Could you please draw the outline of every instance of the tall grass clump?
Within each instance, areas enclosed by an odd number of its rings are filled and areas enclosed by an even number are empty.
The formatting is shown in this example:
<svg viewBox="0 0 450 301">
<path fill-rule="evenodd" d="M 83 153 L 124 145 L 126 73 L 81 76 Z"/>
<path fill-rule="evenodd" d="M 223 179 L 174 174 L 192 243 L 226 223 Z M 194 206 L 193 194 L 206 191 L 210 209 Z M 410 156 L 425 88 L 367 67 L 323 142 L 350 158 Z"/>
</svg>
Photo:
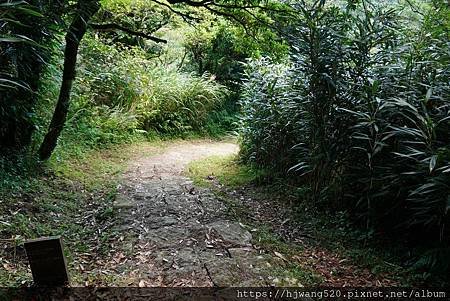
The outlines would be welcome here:
<svg viewBox="0 0 450 301">
<path fill-rule="evenodd" d="M 225 97 L 225 91 L 224 87 L 214 82 L 214 78 L 207 74 L 200 76 L 196 76 L 190 73 L 181 73 L 173 68 L 161 69 L 163 68 L 155 68 L 148 74 L 149 78 L 147 85 L 147 92 L 135 105 L 134 109 L 138 116 L 144 130 L 155 130 L 159 133 L 176 134 L 186 132 L 201 132 L 208 120 L 209 114 L 220 106 Z"/>
<path fill-rule="evenodd" d="M 200 76 L 179 71 L 176 64 L 161 64 L 159 60 L 150 58 L 146 52 L 138 48 L 128 48 L 122 49 L 105 44 L 95 38 L 91 38 L 85 47 L 82 63 L 83 72 L 81 90 L 81 94 L 87 95 L 86 103 L 109 110 L 120 110 L 123 116 L 127 114 L 134 117 L 137 123 L 133 125 L 136 130 L 166 135 L 178 135 L 189 132 L 203 132 L 211 112 L 220 107 L 226 96 L 227 91 L 223 86 L 215 82 L 213 77 L 207 74 Z"/>
<path fill-rule="evenodd" d="M 243 98 L 242 139 L 244 159 L 275 170 L 306 187 L 310 204 L 329 210 L 346 210 L 370 233 L 384 233 L 406 241 L 427 246 L 430 251 L 420 262 L 448 271 L 450 234 L 448 230 L 450 219 L 450 129 L 449 42 L 450 12 L 446 1 L 433 1 L 422 18 L 412 12 L 402 14 L 400 7 L 376 5 L 364 0 L 360 6 L 343 8 L 318 3 L 311 7 L 297 6 L 298 18 L 287 30 L 292 51 L 291 66 L 277 66 L 263 60 L 249 63 Z"/>
</svg>

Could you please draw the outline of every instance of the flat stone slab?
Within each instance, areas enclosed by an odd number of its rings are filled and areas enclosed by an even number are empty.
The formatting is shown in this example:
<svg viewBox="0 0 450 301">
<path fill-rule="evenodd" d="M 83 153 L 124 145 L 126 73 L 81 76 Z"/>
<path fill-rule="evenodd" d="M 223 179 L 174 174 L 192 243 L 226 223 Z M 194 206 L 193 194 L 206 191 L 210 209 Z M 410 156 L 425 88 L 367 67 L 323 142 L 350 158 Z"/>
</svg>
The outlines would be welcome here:
<svg viewBox="0 0 450 301">
<path fill-rule="evenodd" d="M 251 233 L 241 226 L 239 223 L 226 220 L 219 220 L 221 221 L 214 222 L 206 225 L 206 227 L 215 231 L 222 237 L 224 241 L 232 244 L 238 246 L 251 246 L 252 237 Z"/>
</svg>

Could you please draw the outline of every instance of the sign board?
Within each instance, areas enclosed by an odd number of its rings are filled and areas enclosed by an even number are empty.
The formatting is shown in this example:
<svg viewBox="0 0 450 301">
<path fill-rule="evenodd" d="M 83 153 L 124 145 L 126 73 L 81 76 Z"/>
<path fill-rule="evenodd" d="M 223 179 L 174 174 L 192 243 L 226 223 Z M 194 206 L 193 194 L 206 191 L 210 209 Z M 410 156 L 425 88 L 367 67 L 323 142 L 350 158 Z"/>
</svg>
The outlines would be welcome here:
<svg viewBox="0 0 450 301">
<path fill-rule="evenodd" d="M 67 269 L 66 260 L 64 256 L 62 241 L 60 237 L 50 237 L 46 238 L 42 238 L 26 241 L 24 244 L 26 252 L 31 269 L 34 282 L 36 286 L 63 286 L 69 284 L 69 279 Z"/>
</svg>

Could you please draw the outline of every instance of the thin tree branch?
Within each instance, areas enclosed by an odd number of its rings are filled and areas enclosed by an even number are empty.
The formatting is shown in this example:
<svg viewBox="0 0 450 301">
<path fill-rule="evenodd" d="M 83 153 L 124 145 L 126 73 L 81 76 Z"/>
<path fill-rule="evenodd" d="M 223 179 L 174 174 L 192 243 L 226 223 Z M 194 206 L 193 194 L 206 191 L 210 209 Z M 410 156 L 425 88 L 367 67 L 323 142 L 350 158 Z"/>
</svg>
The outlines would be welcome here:
<svg viewBox="0 0 450 301">
<path fill-rule="evenodd" d="M 189 23 L 190 23 L 193 21 L 200 21 L 200 19 L 189 14 L 176 10 L 170 5 L 166 3 L 156 0 L 150 0 L 153 2 L 160 5 L 165 7 L 171 11 L 173 13 L 179 16 L 185 21 Z"/>
<path fill-rule="evenodd" d="M 157 43 L 167 43 L 167 40 L 161 39 L 146 33 L 133 30 L 120 25 L 115 23 L 110 23 L 100 24 L 92 23 L 91 22 L 90 27 L 96 30 L 103 31 L 111 31 L 118 30 L 126 33 L 130 35 L 137 36 L 147 39 L 151 40 Z"/>
</svg>

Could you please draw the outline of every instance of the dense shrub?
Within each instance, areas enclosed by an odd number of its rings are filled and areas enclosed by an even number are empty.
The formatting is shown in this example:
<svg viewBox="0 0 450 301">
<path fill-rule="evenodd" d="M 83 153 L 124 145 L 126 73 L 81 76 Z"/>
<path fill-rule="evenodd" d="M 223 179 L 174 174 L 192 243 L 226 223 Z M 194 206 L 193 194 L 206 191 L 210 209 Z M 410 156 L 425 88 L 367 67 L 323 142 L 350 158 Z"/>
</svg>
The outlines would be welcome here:
<svg viewBox="0 0 450 301">
<path fill-rule="evenodd" d="M 272 63 L 267 59 L 249 61 L 246 71 L 246 79 L 243 86 L 241 125 L 241 138 L 243 142 L 241 146 L 241 153 L 246 159 L 270 169 L 279 171 L 288 168 L 295 158 L 291 148 L 300 139 L 296 134 L 296 128 L 294 123 L 287 121 L 300 119 L 295 115 L 297 107 L 292 89 L 292 73 L 286 65 Z"/>
<path fill-rule="evenodd" d="M 201 23 L 195 30 L 188 33 L 184 42 L 184 47 L 193 67 L 197 73 L 201 75 L 205 72 L 215 75 L 217 80 L 222 83 L 233 89 L 238 89 L 243 71 L 243 63 L 246 59 L 255 58 L 259 58 L 262 56 L 269 56 L 274 60 L 280 61 L 287 57 L 288 48 L 286 44 L 272 31 L 264 27 L 252 27 L 253 32 L 250 34 L 244 30 L 244 28 L 227 21 L 216 18 L 216 21 L 206 22 Z"/>
<path fill-rule="evenodd" d="M 176 133 L 200 131 L 207 121 L 209 114 L 215 109 L 219 107 L 225 95 L 225 88 L 214 82 L 213 78 L 206 74 L 201 77 L 168 69 L 164 70 L 157 69 L 152 72 L 148 88 L 148 94 L 143 97 L 136 105 L 136 111 L 144 130 L 156 130 L 163 133 Z"/>
<path fill-rule="evenodd" d="M 346 209 L 369 230 L 379 230 L 389 234 L 448 246 L 449 238 L 450 163 L 449 158 L 450 145 L 449 58 L 449 10 L 445 1 L 435 1 L 417 28 L 399 29 L 418 16 L 407 20 L 400 12 L 388 7 L 378 7 L 365 2 L 366 6 L 349 11 L 332 6 L 323 7 L 319 4 L 312 9 L 298 8 L 300 18 L 289 30 L 292 53 L 292 66 L 279 66 L 263 60 L 249 63 L 243 98 L 242 139 L 242 154 L 245 159 L 297 179 L 297 184 L 306 184 L 309 198 L 316 205 L 330 209 Z"/>
<path fill-rule="evenodd" d="M 105 108 L 111 118 L 111 110 L 126 113 L 122 123 L 132 123 L 122 128 L 130 128 L 164 134 L 179 134 L 189 132 L 201 132 L 208 120 L 209 114 L 215 109 L 219 108 L 226 95 L 226 89 L 220 85 L 214 82 L 214 78 L 206 74 L 200 77 L 192 74 L 178 71 L 175 65 L 164 65 L 147 58 L 145 53 L 141 48 L 122 49 L 104 44 L 100 41 L 93 38 L 86 41 L 81 63 L 82 69 L 79 82 L 79 94 L 83 96 L 76 105 L 81 106 L 80 101 L 87 105 Z M 114 127 L 119 131 L 122 127 Z M 115 117 L 122 114 L 114 114 Z"/>
<path fill-rule="evenodd" d="M 30 1 L 3 1 L 0 5 L 0 28 L 1 32 L 0 39 L 0 151 L 8 152 L 12 149 L 21 150 L 31 144 L 31 137 L 35 127 L 33 121 L 34 109 L 38 99 L 37 91 L 40 83 L 40 77 L 53 52 L 56 45 L 53 40 L 58 33 L 58 25 L 62 20 L 65 1 L 48 1 L 32 0 Z"/>
</svg>

